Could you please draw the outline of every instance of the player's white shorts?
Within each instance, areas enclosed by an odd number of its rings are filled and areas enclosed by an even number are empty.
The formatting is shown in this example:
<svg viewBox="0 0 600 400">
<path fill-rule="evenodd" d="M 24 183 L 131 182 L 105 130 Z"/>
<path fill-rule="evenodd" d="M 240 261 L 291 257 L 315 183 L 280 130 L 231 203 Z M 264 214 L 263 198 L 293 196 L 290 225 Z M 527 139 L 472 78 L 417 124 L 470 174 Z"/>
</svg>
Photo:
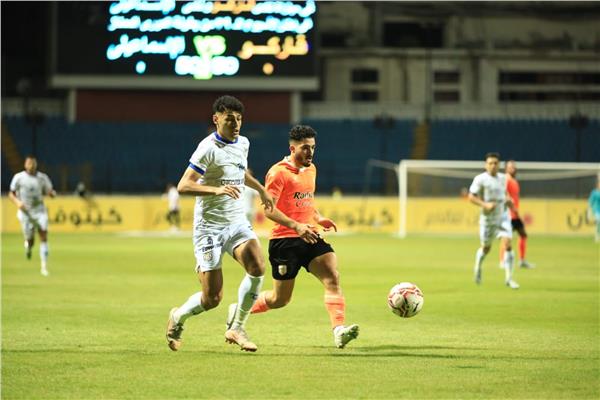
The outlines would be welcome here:
<svg viewBox="0 0 600 400">
<path fill-rule="evenodd" d="M 223 249 L 233 257 L 233 252 L 236 247 L 245 242 L 252 239 L 258 239 L 252 228 L 247 221 L 225 227 L 218 229 L 209 229 L 203 228 L 200 230 L 194 230 L 194 235 L 193 239 L 194 247 L 194 252 L 196 259 L 196 272 L 203 271 L 216 270 L 221 268 L 222 263 Z"/>
<path fill-rule="evenodd" d="M 500 238 L 504 237 L 512 239 L 512 226 L 510 218 L 508 213 L 504 213 L 499 221 L 495 223 L 482 219 L 480 221 L 480 241 L 482 245 L 487 246 L 491 244 L 495 238 Z"/>
<path fill-rule="evenodd" d="M 36 229 L 43 231 L 48 231 L 48 215 L 46 209 L 40 210 L 31 210 L 24 212 L 19 209 L 17 213 L 17 217 L 21 224 L 22 230 L 24 235 L 26 239 L 31 239 L 34 235 Z"/>
</svg>

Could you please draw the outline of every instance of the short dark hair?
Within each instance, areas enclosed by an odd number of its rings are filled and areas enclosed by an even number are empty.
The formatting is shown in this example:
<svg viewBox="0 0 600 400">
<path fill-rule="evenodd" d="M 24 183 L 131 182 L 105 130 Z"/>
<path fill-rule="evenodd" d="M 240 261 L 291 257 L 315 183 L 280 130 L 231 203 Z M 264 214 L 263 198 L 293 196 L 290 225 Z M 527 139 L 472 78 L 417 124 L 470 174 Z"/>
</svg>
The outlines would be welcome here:
<svg viewBox="0 0 600 400">
<path fill-rule="evenodd" d="M 487 161 L 488 158 L 497 158 L 495 159 L 500 160 L 500 154 L 497 152 L 487 152 L 485 156 L 484 161 Z"/>
<path fill-rule="evenodd" d="M 314 138 L 317 136 L 317 132 L 311 127 L 307 125 L 297 125 L 292 127 L 289 133 L 289 137 L 290 141 L 301 141 L 308 138 Z"/>
<path fill-rule="evenodd" d="M 215 113 L 220 112 L 224 112 L 228 110 L 231 111 L 238 112 L 243 115 L 244 111 L 244 106 L 242 102 L 236 98 L 228 95 L 224 95 L 216 99 L 213 105 L 213 112 Z"/>
</svg>

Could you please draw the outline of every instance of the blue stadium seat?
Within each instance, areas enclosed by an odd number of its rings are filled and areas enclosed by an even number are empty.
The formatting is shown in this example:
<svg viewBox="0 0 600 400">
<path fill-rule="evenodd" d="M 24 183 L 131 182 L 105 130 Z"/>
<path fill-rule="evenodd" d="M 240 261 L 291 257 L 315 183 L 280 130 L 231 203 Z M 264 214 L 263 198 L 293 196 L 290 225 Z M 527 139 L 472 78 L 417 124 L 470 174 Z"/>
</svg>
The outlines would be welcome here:
<svg viewBox="0 0 600 400">
<path fill-rule="evenodd" d="M 209 125 L 200 123 L 85 122 L 68 123 L 64 118 L 52 117 L 45 120 L 37 129 L 37 149 L 41 167 L 49 173 L 60 190 L 66 180 L 67 190 L 74 190 L 86 167 L 91 168 L 91 190 L 116 193 L 162 192 L 166 183 L 178 181 L 199 141 L 206 137 Z M 566 120 L 502 119 L 463 120 L 441 120 L 432 120 L 428 150 L 428 159 L 480 160 L 487 151 L 499 151 L 504 159 L 511 158 L 521 161 L 576 161 L 576 135 Z M 315 160 L 319 173 L 317 192 L 328 193 L 336 186 L 346 193 L 359 193 L 363 190 L 365 166 L 369 159 L 378 159 L 393 162 L 410 158 L 416 120 L 398 120 L 388 129 L 376 128 L 372 120 L 306 120 L 302 122 L 313 126 L 318 132 L 317 151 Z M 243 132 L 251 141 L 249 164 L 258 178 L 262 181 L 269 167 L 288 153 L 288 124 L 260 124 L 244 123 Z M 600 162 L 600 120 L 591 120 L 587 128 L 581 132 L 580 160 L 586 162 Z M 20 153 L 24 155 L 32 151 L 32 127 L 22 118 L 6 116 L 5 121 Z M 2 160 L 2 189 L 7 191 L 13 172 Z M 382 189 L 384 173 L 376 173 L 372 177 L 371 187 L 376 190 Z"/>
</svg>

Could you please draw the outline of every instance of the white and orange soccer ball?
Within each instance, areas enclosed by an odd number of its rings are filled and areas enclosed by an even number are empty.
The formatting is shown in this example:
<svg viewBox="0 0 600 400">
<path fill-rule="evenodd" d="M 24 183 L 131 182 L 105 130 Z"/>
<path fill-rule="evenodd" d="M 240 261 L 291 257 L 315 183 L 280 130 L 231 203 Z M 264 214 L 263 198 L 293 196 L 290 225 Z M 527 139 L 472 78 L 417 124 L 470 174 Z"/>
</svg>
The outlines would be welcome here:
<svg viewBox="0 0 600 400">
<path fill-rule="evenodd" d="M 401 282 L 390 289 L 388 296 L 388 305 L 394 314 L 404 318 L 409 318 L 414 316 L 420 312 L 424 303 L 424 299 L 422 291 L 417 286 L 412 283 L 406 282 Z"/>
</svg>

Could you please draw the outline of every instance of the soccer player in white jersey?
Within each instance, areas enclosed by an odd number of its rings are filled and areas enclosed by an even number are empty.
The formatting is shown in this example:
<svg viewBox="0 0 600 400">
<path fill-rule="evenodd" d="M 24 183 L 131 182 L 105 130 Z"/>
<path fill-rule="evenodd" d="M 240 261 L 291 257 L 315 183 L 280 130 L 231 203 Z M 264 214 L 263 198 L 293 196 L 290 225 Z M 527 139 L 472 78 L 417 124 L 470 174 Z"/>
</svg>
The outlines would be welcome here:
<svg viewBox="0 0 600 400">
<path fill-rule="evenodd" d="M 217 130 L 202 140 L 193 154 L 177 188 L 181 194 L 197 195 L 194 214 L 193 239 L 197 273 L 203 290 L 193 294 L 180 306 L 170 310 L 166 337 L 170 350 L 177 351 L 182 343 L 181 337 L 185 321 L 190 317 L 217 307 L 223 296 L 222 256 L 224 252 L 228 253 L 247 271 L 238 289 L 238 307 L 232 324 L 225 332 L 226 341 L 237 345 L 244 351 L 256 351 L 257 347 L 248 337 L 245 330 L 245 324 L 262 286 L 265 268 L 263 255 L 258 239 L 246 217 L 242 195 L 246 185 L 258 191 L 263 205 L 267 211 L 273 208 L 273 200 L 262 185 L 248 173 L 247 159 L 249 147 L 248 139 L 240 135 L 244 106 L 239 100 L 231 96 L 221 96 L 213 104 L 213 121 Z"/>
<path fill-rule="evenodd" d="M 485 257 L 490 252 L 492 242 L 496 237 L 500 239 L 505 249 L 504 261 L 505 277 L 505 284 L 512 289 L 518 289 L 520 285 L 512 279 L 514 254 L 511 247 L 512 227 L 507 207 L 512 207 L 511 199 L 506 192 L 506 175 L 498 172 L 500 157 L 498 153 L 488 153 L 485 157 L 485 171 L 474 178 L 469 190 L 469 200 L 481 208 L 480 223 L 480 237 L 481 247 L 477 250 L 474 271 L 475 283 L 480 284 L 482 279 L 482 263 Z"/>
<path fill-rule="evenodd" d="M 41 273 L 44 277 L 49 275 L 47 262 L 49 253 L 48 246 L 48 217 L 47 210 L 43 201 L 44 196 L 54 197 L 56 193 L 48 176 L 41 172 L 37 171 L 37 161 L 35 157 L 27 155 L 24 165 L 25 170 L 16 174 L 12 179 L 8 196 L 18 209 L 17 216 L 21 224 L 25 240 L 26 257 L 30 259 L 34 242 L 35 230 L 37 230 L 40 238 L 40 247 Z"/>
</svg>

